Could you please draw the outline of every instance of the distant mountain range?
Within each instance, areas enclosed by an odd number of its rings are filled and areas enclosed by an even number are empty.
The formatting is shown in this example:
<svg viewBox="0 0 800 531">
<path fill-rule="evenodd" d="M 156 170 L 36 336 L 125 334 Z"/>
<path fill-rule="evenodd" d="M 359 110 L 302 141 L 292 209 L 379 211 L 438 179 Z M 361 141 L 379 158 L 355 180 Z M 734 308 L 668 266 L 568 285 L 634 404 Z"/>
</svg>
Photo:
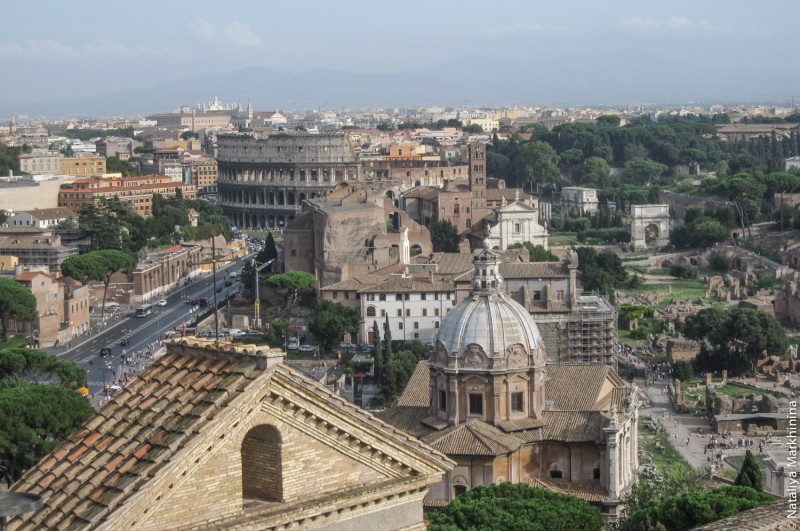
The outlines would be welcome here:
<svg viewBox="0 0 800 531">
<path fill-rule="evenodd" d="M 436 67 L 400 73 L 351 73 L 330 68 L 291 73 L 264 67 L 252 67 L 225 73 L 169 82 L 141 90 L 124 90 L 81 99 L 22 102 L 0 102 L 0 115 L 61 116 L 99 116 L 148 114 L 175 111 L 182 105 L 192 105 L 218 97 L 225 102 L 249 102 L 259 111 L 275 110 L 381 108 L 433 106 L 493 106 L 546 104 L 552 106 L 612 105 L 648 103 L 671 104 L 683 103 L 768 102 L 786 103 L 778 97 L 768 99 L 767 94 L 794 94 L 800 83 L 800 70 L 789 68 L 776 72 L 761 71 L 749 64 L 735 70 L 670 61 L 632 51 L 613 55 L 541 56 L 532 49 L 530 58 L 522 62 L 507 60 L 498 49 L 496 58 L 465 58 L 448 62 Z"/>
</svg>

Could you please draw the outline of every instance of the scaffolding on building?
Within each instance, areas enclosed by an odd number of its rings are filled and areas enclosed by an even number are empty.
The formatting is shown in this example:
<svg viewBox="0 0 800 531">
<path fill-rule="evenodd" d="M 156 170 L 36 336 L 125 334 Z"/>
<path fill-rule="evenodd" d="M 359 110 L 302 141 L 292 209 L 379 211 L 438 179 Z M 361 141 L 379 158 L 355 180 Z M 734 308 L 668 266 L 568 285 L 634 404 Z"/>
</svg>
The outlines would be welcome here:
<svg viewBox="0 0 800 531">
<path fill-rule="evenodd" d="M 567 361 L 580 363 L 605 364 L 617 368 L 615 352 L 617 344 L 617 311 L 605 298 L 594 293 L 585 293 L 578 297 L 566 325 Z"/>
</svg>

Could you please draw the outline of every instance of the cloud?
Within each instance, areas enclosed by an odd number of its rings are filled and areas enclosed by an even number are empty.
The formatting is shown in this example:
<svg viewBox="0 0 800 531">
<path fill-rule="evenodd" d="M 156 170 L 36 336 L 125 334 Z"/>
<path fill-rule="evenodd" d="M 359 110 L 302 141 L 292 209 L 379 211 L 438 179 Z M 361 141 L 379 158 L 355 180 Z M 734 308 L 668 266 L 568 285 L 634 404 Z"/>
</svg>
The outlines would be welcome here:
<svg viewBox="0 0 800 531">
<path fill-rule="evenodd" d="M 66 59 L 75 59 L 80 57 L 80 52 L 74 48 L 53 40 L 38 40 L 30 39 L 21 44 L 17 43 L 0 43 L 0 57 L 5 58 L 43 58 Z"/>
<path fill-rule="evenodd" d="M 131 46 L 118 42 L 101 39 L 78 45 L 72 46 L 53 40 L 36 40 L 30 39 L 23 43 L 0 43 L 0 58 L 9 59 L 13 58 L 34 59 L 86 59 L 98 57 L 126 57 L 130 58 L 143 56 L 149 54 L 157 54 L 170 53 L 170 51 L 159 51 L 145 46 L 137 45 Z"/>
<path fill-rule="evenodd" d="M 636 16 L 625 18 L 620 20 L 620 24 L 625 27 L 639 31 L 662 30 L 689 31 L 728 31 L 728 28 L 717 27 L 712 24 L 706 19 L 693 19 L 683 16 L 672 15 L 665 19 L 655 19 Z"/>
<path fill-rule="evenodd" d="M 153 53 L 158 53 L 154 49 L 140 45 L 130 46 L 119 42 L 104 40 L 97 40 L 80 46 L 82 51 L 86 56 L 103 56 L 126 57 L 137 57 Z"/>
<path fill-rule="evenodd" d="M 238 47 L 263 48 L 264 44 L 260 37 L 254 33 L 247 24 L 235 21 L 227 25 L 221 25 L 217 28 L 210 22 L 203 18 L 198 18 L 189 23 L 189 29 L 199 39 L 218 44 L 226 44 Z"/>
</svg>

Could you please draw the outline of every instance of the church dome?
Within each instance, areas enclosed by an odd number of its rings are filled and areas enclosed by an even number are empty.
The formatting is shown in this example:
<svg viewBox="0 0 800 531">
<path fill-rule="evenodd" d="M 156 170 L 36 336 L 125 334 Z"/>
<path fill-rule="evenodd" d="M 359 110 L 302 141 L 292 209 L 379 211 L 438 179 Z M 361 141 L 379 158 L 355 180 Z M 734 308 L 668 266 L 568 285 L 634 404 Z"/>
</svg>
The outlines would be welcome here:
<svg viewBox="0 0 800 531">
<path fill-rule="evenodd" d="M 503 280 L 499 273 L 497 255 L 485 248 L 474 258 L 475 272 L 472 282 L 473 288 L 471 295 L 452 309 L 443 319 L 436 341 L 435 353 L 431 360 L 434 364 L 441 365 L 449 364 L 445 357 L 446 352 L 449 359 L 460 357 L 469 350 L 481 350 L 488 359 L 506 358 L 510 351 L 518 350 L 521 345 L 525 352 L 518 352 L 526 358 L 532 355 L 531 363 L 538 365 L 544 362 L 544 344 L 537 326 L 527 309 L 507 296 L 503 289 Z"/>
</svg>

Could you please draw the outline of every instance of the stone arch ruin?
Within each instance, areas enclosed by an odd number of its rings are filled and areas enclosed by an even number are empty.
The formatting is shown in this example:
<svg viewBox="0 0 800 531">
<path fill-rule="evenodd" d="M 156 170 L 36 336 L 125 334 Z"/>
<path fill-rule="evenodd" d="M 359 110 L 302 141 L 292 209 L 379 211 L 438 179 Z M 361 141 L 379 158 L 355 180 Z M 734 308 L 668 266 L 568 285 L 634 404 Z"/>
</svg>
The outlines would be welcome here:
<svg viewBox="0 0 800 531">
<path fill-rule="evenodd" d="M 631 244 L 635 250 L 652 249 L 662 247 L 669 243 L 670 224 L 669 205 L 631 205 Z"/>
</svg>

